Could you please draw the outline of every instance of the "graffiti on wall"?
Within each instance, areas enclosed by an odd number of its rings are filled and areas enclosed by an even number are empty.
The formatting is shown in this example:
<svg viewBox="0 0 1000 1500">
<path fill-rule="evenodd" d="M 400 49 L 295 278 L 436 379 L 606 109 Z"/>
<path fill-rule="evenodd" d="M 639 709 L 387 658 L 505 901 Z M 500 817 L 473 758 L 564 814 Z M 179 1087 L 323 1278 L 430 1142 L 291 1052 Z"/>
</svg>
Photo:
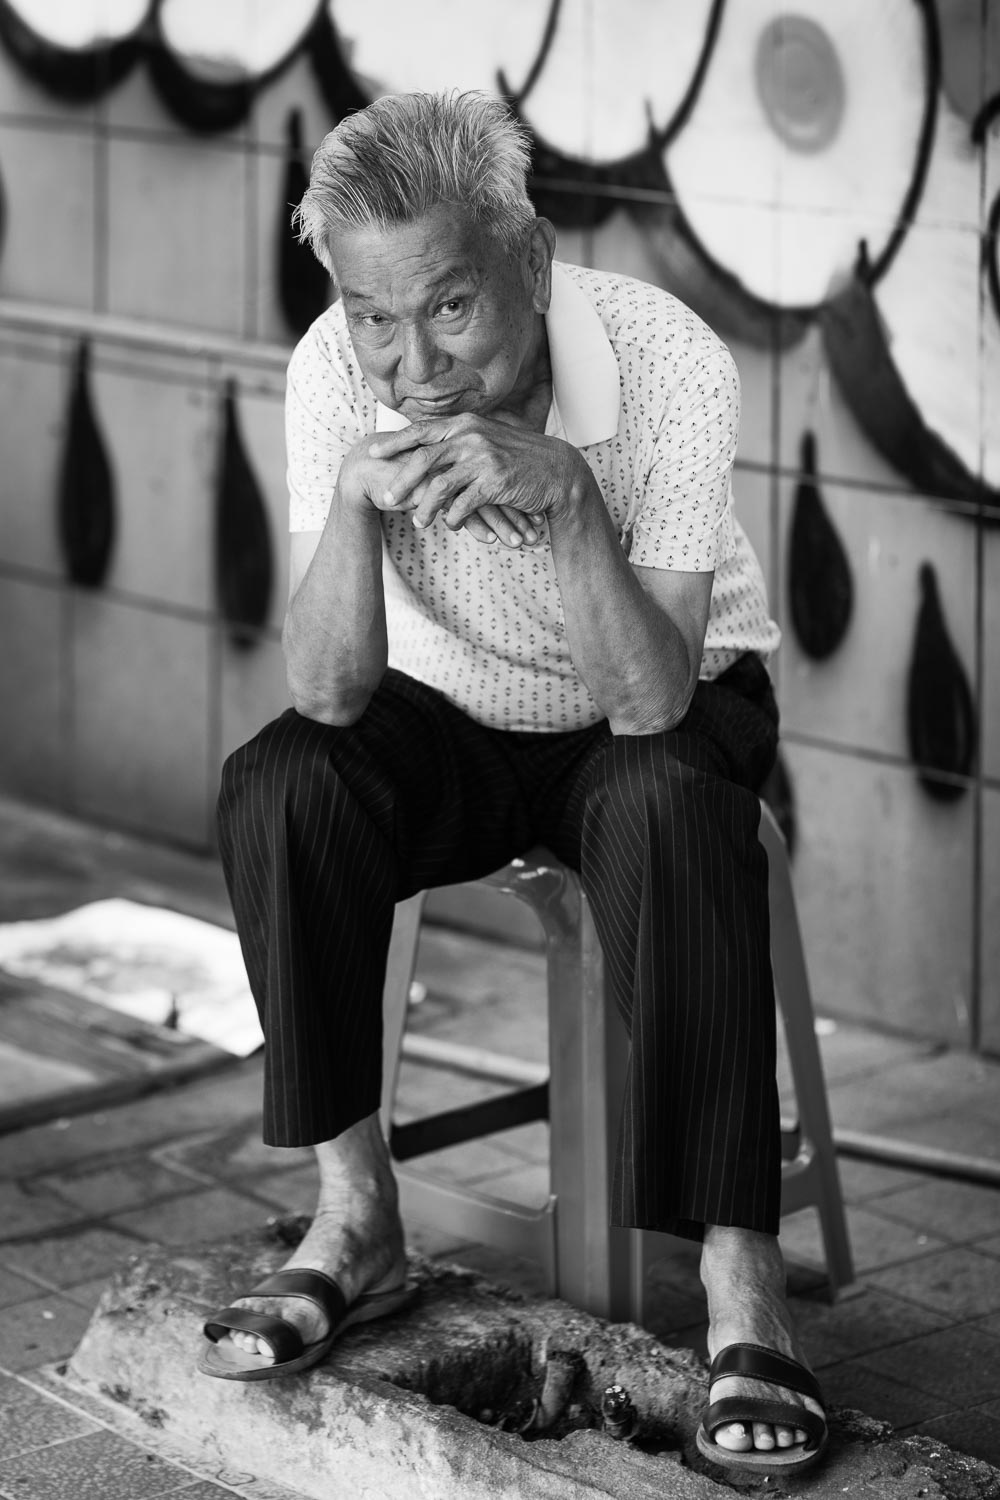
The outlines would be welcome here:
<svg viewBox="0 0 1000 1500">
<path fill-rule="evenodd" d="M 765 349 L 788 349 L 817 329 L 834 380 L 854 420 L 880 454 L 921 494 L 950 501 L 975 521 L 1000 519 L 1000 402 L 983 398 L 1000 383 L 1000 24 L 995 9 L 971 0 L 797 0 L 786 9 L 764 0 L 483 0 L 473 8 L 458 1 L 284 0 L 280 7 L 245 0 L 0 0 L 0 42 L 39 85 L 65 98 L 94 99 L 142 67 L 168 111 L 189 130 L 203 134 L 230 129 L 249 116 L 255 98 L 301 53 L 307 55 L 333 122 L 382 93 L 411 89 L 488 88 L 501 93 L 532 133 L 535 205 L 562 228 L 595 229 L 613 220 L 629 231 L 660 280 L 729 338 Z M 911 753 L 946 797 L 974 762 L 975 717 L 965 669 L 952 645 L 934 569 L 928 561 L 918 578 L 912 679 L 937 675 L 935 694 L 910 689 L 907 724 Z M 855 592 L 849 562 L 819 490 L 814 435 L 805 431 L 789 548 L 790 621 L 803 652 L 818 664 L 835 652 L 850 627 Z M 275 291 L 291 332 L 300 332 L 325 305 L 326 278 L 286 231 Z M 282 203 L 298 201 L 307 173 L 301 120 L 291 112 Z"/>
</svg>

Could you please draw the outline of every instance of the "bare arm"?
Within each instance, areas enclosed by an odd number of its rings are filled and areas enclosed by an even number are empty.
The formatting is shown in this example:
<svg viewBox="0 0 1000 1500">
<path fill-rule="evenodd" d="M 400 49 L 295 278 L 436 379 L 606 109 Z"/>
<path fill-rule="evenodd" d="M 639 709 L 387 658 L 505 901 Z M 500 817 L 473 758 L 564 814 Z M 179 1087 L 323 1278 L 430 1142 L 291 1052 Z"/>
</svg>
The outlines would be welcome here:
<svg viewBox="0 0 1000 1500">
<path fill-rule="evenodd" d="M 571 489 L 569 503 L 549 516 L 550 537 L 571 653 L 579 673 L 616 734 L 649 734 L 674 727 L 687 713 L 698 679 L 712 593 L 713 572 L 687 573 L 631 566 L 624 554 L 613 523 L 591 473 L 584 464 L 585 473 Z"/>
<path fill-rule="evenodd" d="M 294 707 L 303 715 L 333 725 L 351 724 L 359 718 L 387 668 L 387 640 L 381 570 L 381 535 L 377 511 L 346 510 L 335 498 L 323 532 L 292 535 L 289 603 L 284 621 L 283 638 L 288 685 Z"/>
</svg>

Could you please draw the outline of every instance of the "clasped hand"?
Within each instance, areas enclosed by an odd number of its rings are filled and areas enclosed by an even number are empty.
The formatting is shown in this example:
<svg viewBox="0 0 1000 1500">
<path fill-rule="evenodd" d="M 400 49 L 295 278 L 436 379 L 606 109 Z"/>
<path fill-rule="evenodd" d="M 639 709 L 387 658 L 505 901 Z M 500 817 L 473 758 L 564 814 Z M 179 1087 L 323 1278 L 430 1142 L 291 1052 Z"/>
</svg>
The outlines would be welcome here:
<svg viewBox="0 0 1000 1500">
<path fill-rule="evenodd" d="M 452 531 L 465 527 L 476 539 L 488 545 L 498 541 L 510 547 L 529 546 L 540 540 L 542 520 L 567 503 L 574 476 L 583 460 L 577 450 L 569 444 L 494 417 L 462 415 L 421 420 L 396 431 L 379 433 L 362 441 L 357 477 L 367 501 L 381 511 L 409 511 L 417 528 L 429 527 L 438 515 Z"/>
</svg>

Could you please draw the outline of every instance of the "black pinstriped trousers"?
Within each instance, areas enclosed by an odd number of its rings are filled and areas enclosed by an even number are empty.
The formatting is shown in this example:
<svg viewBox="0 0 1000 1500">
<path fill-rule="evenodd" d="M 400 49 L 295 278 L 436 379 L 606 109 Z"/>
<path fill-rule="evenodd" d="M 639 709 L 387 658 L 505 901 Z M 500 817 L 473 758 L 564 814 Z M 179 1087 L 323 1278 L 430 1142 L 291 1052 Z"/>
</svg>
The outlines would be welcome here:
<svg viewBox="0 0 1000 1500">
<path fill-rule="evenodd" d="M 777 1233 L 780 1186 L 780 1137 L 775 1075 L 775 1011 L 769 952 L 766 856 L 758 839 L 758 787 L 775 757 L 778 718 L 766 669 L 749 654 L 713 683 L 699 683 L 689 712 L 676 730 L 647 736 L 612 736 L 606 723 L 568 733 L 526 733 L 489 729 L 474 722 L 435 691 L 391 669 L 357 724 L 335 729 L 288 711 L 226 761 L 219 803 L 220 847 L 246 965 L 265 1036 L 264 1140 L 291 1147 L 330 1139 L 379 1108 L 381 1080 L 381 990 L 395 902 L 419 890 L 479 878 L 539 842 L 580 872 L 601 940 L 613 997 L 631 1032 L 631 1053 L 611 1206 L 612 1222 L 699 1237 L 706 1222 Z"/>
</svg>

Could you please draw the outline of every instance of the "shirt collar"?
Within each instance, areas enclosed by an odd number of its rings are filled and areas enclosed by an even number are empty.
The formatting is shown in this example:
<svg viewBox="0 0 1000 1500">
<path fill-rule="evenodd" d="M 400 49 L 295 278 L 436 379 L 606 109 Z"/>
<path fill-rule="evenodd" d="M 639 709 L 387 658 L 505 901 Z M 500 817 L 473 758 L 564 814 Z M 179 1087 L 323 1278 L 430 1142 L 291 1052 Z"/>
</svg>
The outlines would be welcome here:
<svg viewBox="0 0 1000 1500">
<path fill-rule="evenodd" d="M 569 442 L 579 448 L 610 439 L 618 431 L 620 392 L 618 364 L 600 316 L 588 298 L 558 263 L 553 263 L 551 297 L 546 321 L 554 398 Z M 375 431 L 399 430 L 409 424 L 406 417 L 377 401 Z"/>
</svg>

